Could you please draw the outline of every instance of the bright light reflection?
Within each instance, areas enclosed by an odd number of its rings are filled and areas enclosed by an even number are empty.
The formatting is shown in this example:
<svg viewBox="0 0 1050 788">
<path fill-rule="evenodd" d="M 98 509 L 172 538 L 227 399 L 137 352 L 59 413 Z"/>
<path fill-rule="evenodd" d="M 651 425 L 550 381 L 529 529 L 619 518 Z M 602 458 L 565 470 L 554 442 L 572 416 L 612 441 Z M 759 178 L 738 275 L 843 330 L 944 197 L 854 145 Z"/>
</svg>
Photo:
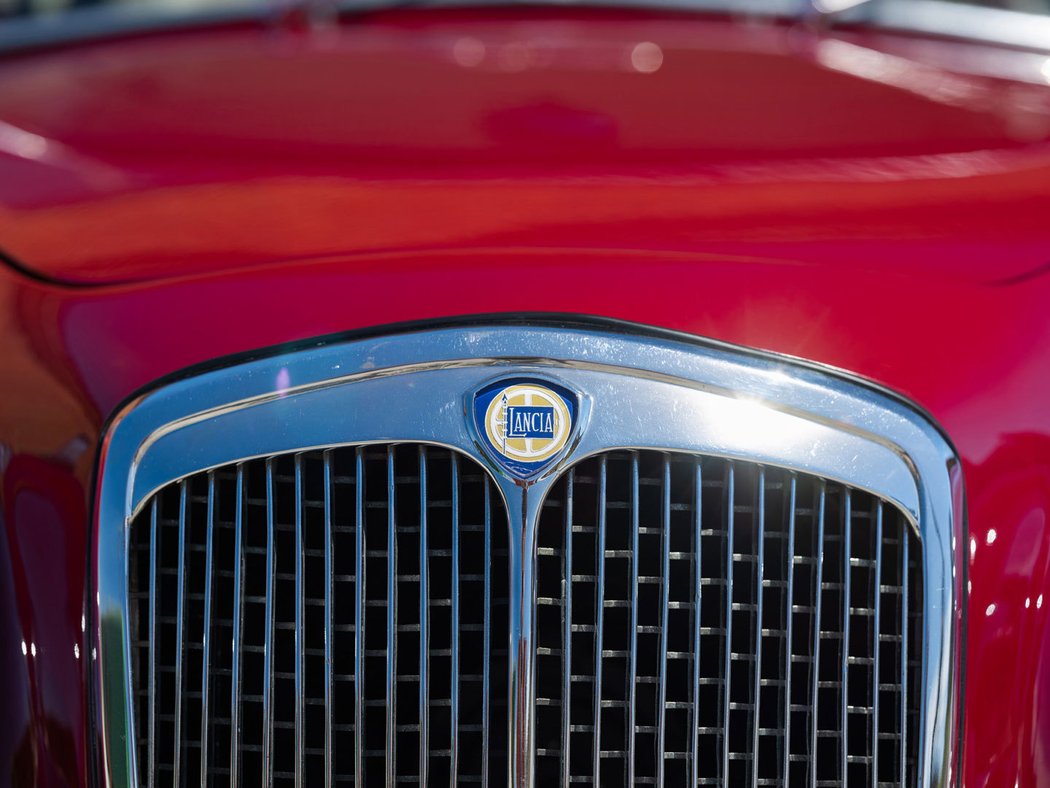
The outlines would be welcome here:
<svg viewBox="0 0 1050 788">
<path fill-rule="evenodd" d="M 35 643 L 31 643 L 30 646 L 30 650 L 31 656 L 35 658 L 37 654 Z"/>
<path fill-rule="evenodd" d="M 986 537 L 986 544 L 990 545 L 994 543 L 997 537 L 997 533 L 994 528 L 988 530 Z"/>
<path fill-rule="evenodd" d="M 74 644 L 74 651 L 75 657 L 78 661 L 80 657 L 79 647 L 78 644 Z"/>
<path fill-rule="evenodd" d="M 1025 602 L 1025 607 L 1026 609 L 1030 608 L 1031 601 L 1030 597 L 1026 597 Z"/>
<path fill-rule="evenodd" d="M 281 368 L 276 377 L 276 392 L 281 393 L 286 392 L 290 385 L 290 375 L 287 368 Z"/>
<path fill-rule="evenodd" d="M 32 160 L 42 160 L 48 152 L 49 144 L 47 139 L 38 135 L 13 126 L 4 122 L 0 122 L 0 150 L 17 157 Z"/>
<path fill-rule="evenodd" d="M 1048 58 L 1043 64 L 1040 70 L 1041 73 L 1048 83 L 1050 83 L 1050 58 Z"/>
<path fill-rule="evenodd" d="M 1036 602 L 1036 606 L 1037 608 L 1041 608 L 1043 601 L 1043 596 L 1041 593 L 1037 598 Z"/>
<path fill-rule="evenodd" d="M 836 14 L 861 4 L 865 0 L 817 0 L 814 4 L 820 12 L 830 14 Z"/>
<path fill-rule="evenodd" d="M 726 419 L 719 419 L 716 424 L 711 425 L 710 437 L 717 442 L 724 441 L 743 448 L 753 448 L 763 454 L 775 453 L 782 447 L 796 445 L 806 437 L 801 434 L 805 427 L 791 420 L 783 414 L 772 410 L 756 400 L 740 399 L 727 403 L 732 410 Z M 812 443 L 812 435 L 807 436 Z"/>
<path fill-rule="evenodd" d="M 996 609 L 996 604 L 992 603 L 987 607 L 985 612 L 986 616 L 991 616 L 995 613 Z"/>
<path fill-rule="evenodd" d="M 907 91 L 939 103 L 958 106 L 966 106 L 973 103 L 976 91 L 972 81 L 908 59 L 838 40 L 824 40 L 819 42 L 816 51 L 817 61 L 831 69 Z"/>
<path fill-rule="evenodd" d="M 21 649 L 24 657 L 28 655 L 28 649 L 27 644 L 23 639 L 21 642 Z"/>
<path fill-rule="evenodd" d="M 640 73 L 654 73 L 660 69 L 662 65 L 664 57 L 662 50 L 659 45 L 652 42 L 641 42 L 634 46 L 631 53 L 631 63 L 633 68 Z"/>
<path fill-rule="evenodd" d="M 453 46 L 452 55 L 457 64 L 466 68 L 471 68 L 476 67 L 484 61 L 486 54 L 486 48 L 484 42 L 472 37 L 464 37 L 457 40 Z"/>
<path fill-rule="evenodd" d="M 977 547 L 976 539 L 971 536 L 970 543 L 970 556 L 972 560 L 975 555 Z"/>
</svg>

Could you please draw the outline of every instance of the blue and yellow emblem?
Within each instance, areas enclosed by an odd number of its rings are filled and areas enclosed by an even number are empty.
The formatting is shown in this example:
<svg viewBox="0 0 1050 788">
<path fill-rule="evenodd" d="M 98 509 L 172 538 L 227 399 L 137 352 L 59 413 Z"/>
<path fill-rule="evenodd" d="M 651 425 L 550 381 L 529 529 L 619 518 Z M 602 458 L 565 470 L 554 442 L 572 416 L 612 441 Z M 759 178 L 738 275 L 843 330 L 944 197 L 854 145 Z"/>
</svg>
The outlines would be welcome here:
<svg viewBox="0 0 1050 788">
<path fill-rule="evenodd" d="M 579 398 L 568 389 L 548 381 L 526 378 L 510 378 L 491 383 L 478 391 L 474 396 L 473 413 L 478 435 L 495 460 L 507 471 L 521 479 L 533 476 L 556 459 L 568 444 L 579 412 Z"/>
</svg>

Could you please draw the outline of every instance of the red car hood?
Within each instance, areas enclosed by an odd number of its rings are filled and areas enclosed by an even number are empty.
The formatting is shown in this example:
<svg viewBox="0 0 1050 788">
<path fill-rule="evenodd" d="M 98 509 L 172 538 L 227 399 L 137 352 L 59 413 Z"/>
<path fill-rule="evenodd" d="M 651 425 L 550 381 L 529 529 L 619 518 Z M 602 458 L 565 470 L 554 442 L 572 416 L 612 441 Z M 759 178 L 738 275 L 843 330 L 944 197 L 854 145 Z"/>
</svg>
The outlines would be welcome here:
<svg viewBox="0 0 1050 788">
<path fill-rule="evenodd" d="M 512 249 L 705 259 L 847 264 L 909 274 L 925 272 L 982 282 L 1012 280 L 1050 261 L 1050 94 L 1043 55 L 863 33 L 824 36 L 779 25 L 627 12 L 525 10 L 508 11 L 409 11 L 366 17 L 314 36 L 239 27 L 108 42 L 10 57 L 0 70 L 0 246 L 14 261 L 48 279 L 94 284 L 189 276 L 296 260 L 379 258 L 404 252 L 458 253 L 498 256 Z"/>
</svg>

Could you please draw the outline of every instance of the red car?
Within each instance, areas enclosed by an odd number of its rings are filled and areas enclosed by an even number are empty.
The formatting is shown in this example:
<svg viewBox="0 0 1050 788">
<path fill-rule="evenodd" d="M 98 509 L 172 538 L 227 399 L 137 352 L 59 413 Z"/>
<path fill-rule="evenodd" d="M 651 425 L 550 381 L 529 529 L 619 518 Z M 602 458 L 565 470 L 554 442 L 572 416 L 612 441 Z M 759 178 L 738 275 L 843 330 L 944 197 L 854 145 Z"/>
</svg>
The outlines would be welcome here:
<svg viewBox="0 0 1050 788">
<path fill-rule="evenodd" d="M 1050 771 L 1050 14 L 1034 5 L 1024 10 L 913 0 L 799 7 L 775 0 L 629 6 L 371 4 L 367 7 L 105 4 L 53 12 L 10 0 L 0 8 L 0 339 L 0 512 L 0 785 L 549 785 L 1047 786 Z"/>
</svg>

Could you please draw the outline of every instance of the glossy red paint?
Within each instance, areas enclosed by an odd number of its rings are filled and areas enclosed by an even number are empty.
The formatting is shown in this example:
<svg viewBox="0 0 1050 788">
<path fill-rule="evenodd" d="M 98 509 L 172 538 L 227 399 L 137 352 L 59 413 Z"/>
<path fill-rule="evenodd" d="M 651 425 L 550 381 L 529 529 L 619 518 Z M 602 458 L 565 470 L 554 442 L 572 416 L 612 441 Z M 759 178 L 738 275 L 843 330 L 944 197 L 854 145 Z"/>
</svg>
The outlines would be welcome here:
<svg viewBox="0 0 1050 788">
<path fill-rule="evenodd" d="M 81 633 L 94 452 L 107 416 L 134 391 L 167 374 L 223 355 L 398 321 L 498 312 L 557 312 L 614 317 L 811 359 L 863 375 L 916 400 L 942 424 L 963 458 L 970 532 L 964 784 L 968 786 L 1050 786 L 1050 581 L 1050 320 L 1050 87 L 1036 80 L 1046 56 L 872 34 L 827 35 L 683 15 L 523 10 L 398 13 L 361 18 L 317 37 L 234 29 L 142 38 L 11 58 L 0 66 L 0 244 L 40 278 L 0 270 L 0 462 L 4 535 L 0 557 L 0 689 L 16 710 L 0 727 L 0 784 L 88 784 L 91 765 L 84 667 L 92 644 Z"/>
<path fill-rule="evenodd" d="M 46 276 L 73 282 L 105 283 L 188 275 L 299 259 L 420 248 L 595 248 L 700 252 L 872 265 L 896 271 L 935 265 L 955 276 L 992 278 L 1019 274 L 1045 263 L 1050 98 L 1039 55 L 863 35 L 827 39 L 782 26 L 617 12 L 536 11 L 399 13 L 350 22 L 337 32 L 312 38 L 246 29 L 156 37 L 16 58 L 0 68 L 0 148 L 9 154 L 0 183 L 0 247 Z"/>
</svg>

